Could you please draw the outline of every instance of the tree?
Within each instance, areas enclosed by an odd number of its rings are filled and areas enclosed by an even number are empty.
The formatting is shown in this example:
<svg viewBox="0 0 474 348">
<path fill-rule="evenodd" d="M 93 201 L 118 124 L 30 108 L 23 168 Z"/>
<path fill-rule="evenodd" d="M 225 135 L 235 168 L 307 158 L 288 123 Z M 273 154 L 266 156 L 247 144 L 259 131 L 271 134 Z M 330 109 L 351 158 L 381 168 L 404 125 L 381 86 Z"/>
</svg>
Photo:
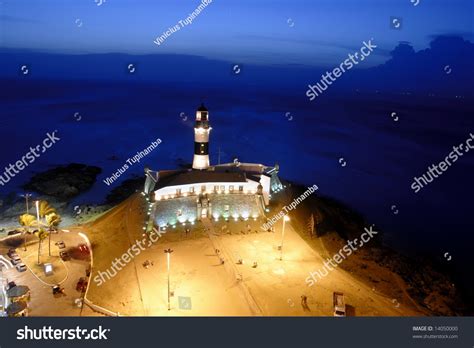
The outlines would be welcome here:
<svg viewBox="0 0 474 348">
<path fill-rule="evenodd" d="M 36 220 L 34 216 L 30 214 L 24 214 L 20 216 L 18 220 L 20 224 L 20 225 L 25 227 L 24 236 L 24 249 L 26 252 L 26 236 L 29 231 L 29 228 L 35 224 L 36 222 Z"/>
<path fill-rule="evenodd" d="M 41 227 L 37 233 L 36 231 L 36 236 L 37 236 L 39 240 L 38 247 L 38 257 L 37 264 L 40 265 L 40 261 L 41 249 L 42 241 L 48 237 L 48 232 L 42 228 Z"/>
<path fill-rule="evenodd" d="M 51 233 L 52 231 L 56 231 L 61 221 L 61 216 L 55 212 L 51 212 L 45 216 L 46 223 L 49 229 L 49 243 L 48 248 L 49 252 L 49 256 L 51 256 Z"/>
<path fill-rule="evenodd" d="M 40 201 L 39 202 L 39 217 L 41 218 L 45 218 L 45 216 L 52 213 L 56 213 L 56 209 L 51 206 L 50 205 L 47 201 L 42 200 Z"/>
</svg>

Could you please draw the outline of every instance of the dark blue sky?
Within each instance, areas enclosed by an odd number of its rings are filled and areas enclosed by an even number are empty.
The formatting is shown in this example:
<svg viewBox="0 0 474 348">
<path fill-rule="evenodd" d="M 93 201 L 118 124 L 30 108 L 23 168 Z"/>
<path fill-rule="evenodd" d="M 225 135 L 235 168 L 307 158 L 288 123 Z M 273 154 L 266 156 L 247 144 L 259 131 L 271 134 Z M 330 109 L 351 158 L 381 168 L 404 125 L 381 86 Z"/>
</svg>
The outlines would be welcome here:
<svg viewBox="0 0 474 348">
<path fill-rule="evenodd" d="M 372 38 L 379 46 L 379 50 L 366 62 L 366 66 L 378 65 L 389 58 L 388 52 L 400 41 L 410 41 L 416 50 L 425 49 L 434 35 L 458 34 L 472 41 L 474 16 L 473 0 L 421 0 L 416 7 L 408 0 L 257 0 L 213 0 L 194 21 L 171 36 L 160 46 L 153 43 L 154 39 L 186 17 L 201 3 L 197 0 L 176 0 L 172 1 L 150 0 L 107 0 L 100 7 L 92 0 L 0 0 L 0 38 L 2 47 L 30 49 L 66 53 L 92 53 L 119 52 L 136 54 L 149 53 L 173 53 L 199 55 L 215 59 L 241 63 L 331 65 L 345 57 L 347 53 L 360 47 L 362 41 Z M 390 29 L 390 17 L 402 17 L 402 28 L 398 30 Z"/>
</svg>

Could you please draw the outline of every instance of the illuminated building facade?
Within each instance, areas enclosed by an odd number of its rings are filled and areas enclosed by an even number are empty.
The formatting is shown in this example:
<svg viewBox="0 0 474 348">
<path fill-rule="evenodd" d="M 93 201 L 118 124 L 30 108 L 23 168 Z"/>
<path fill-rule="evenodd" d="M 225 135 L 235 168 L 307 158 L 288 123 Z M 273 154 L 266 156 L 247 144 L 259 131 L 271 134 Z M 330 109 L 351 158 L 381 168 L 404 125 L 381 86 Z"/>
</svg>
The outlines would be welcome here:
<svg viewBox="0 0 474 348">
<path fill-rule="evenodd" d="M 281 190 L 282 185 L 278 177 L 278 166 L 271 167 L 260 164 L 234 162 L 211 166 L 209 159 L 209 135 L 211 128 L 209 124 L 209 111 L 202 105 L 197 109 L 194 131 L 195 136 L 194 153 L 192 169 L 184 170 L 172 170 L 155 172 L 145 168 L 146 180 L 144 191 L 154 200 L 153 215 L 156 225 L 161 227 L 200 220 L 204 218 L 221 219 L 255 219 L 265 214 L 265 207 L 269 205 L 272 192 Z"/>
</svg>

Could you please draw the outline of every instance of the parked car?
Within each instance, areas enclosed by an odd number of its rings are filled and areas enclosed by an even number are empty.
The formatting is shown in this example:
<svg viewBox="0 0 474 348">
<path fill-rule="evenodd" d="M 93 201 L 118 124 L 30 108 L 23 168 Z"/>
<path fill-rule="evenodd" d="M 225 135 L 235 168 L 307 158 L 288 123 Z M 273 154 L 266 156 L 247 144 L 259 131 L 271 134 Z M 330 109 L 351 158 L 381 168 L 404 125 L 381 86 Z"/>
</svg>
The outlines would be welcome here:
<svg viewBox="0 0 474 348">
<path fill-rule="evenodd" d="M 81 292 L 85 292 L 87 288 L 87 283 L 88 283 L 86 278 L 85 277 L 81 277 L 77 283 L 76 288 L 76 290 Z"/>
<path fill-rule="evenodd" d="M 63 249 L 67 247 L 66 246 L 64 242 L 65 241 L 59 241 L 54 244 L 57 245 L 59 249 Z"/>
<path fill-rule="evenodd" d="M 11 235 L 21 234 L 22 232 L 19 230 L 11 230 L 13 231 L 9 231 L 8 233 L 9 237 Z"/>
<path fill-rule="evenodd" d="M 60 254 L 60 256 L 63 261 L 67 261 L 71 259 L 70 254 L 69 256 L 68 252 L 64 251 L 60 251 L 59 256 Z"/>
<path fill-rule="evenodd" d="M 12 258 L 16 255 L 17 257 L 17 254 L 16 249 L 12 248 L 11 247 L 8 251 L 7 256 L 8 254 L 8 257 Z"/>
<path fill-rule="evenodd" d="M 25 264 L 21 262 L 22 263 L 20 263 L 16 265 L 16 269 L 20 272 L 23 272 L 27 270 L 27 268 Z"/>
<path fill-rule="evenodd" d="M 7 286 L 7 289 L 5 290 L 8 290 L 16 286 L 16 283 L 14 281 L 10 281 Z"/>
<path fill-rule="evenodd" d="M 16 265 L 22 262 L 20 257 L 17 255 L 11 259 L 12 264 L 15 265 Z"/>
<path fill-rule="evenodd" d="M 15 252 L 16 253 L 12 253 L 9 255 L 10 259 L 14 259 L 19 258 L 19 255 Z"/>
</svg>

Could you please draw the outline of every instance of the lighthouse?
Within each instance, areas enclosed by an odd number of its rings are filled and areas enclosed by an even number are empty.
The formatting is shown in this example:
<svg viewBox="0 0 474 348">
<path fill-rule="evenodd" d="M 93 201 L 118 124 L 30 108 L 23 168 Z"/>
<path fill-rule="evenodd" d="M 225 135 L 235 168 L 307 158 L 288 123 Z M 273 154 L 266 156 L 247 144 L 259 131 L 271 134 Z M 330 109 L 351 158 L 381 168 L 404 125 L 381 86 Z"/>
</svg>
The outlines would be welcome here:
<svg viewBox="0 0 474 348">
<path fill-rule="evenodd" d="M 192 168 L 196 170 L 204 170 L 208 168 L 210 164 L 209 157 L 209 138 L 210 130 L 212 129 L 209 125 L 209 114 L 207 109 L 202 103 L 196 113 L 196 120 L 194 128 L 195 141 L 194 144 L 194 155 Z"/>
</svg>

